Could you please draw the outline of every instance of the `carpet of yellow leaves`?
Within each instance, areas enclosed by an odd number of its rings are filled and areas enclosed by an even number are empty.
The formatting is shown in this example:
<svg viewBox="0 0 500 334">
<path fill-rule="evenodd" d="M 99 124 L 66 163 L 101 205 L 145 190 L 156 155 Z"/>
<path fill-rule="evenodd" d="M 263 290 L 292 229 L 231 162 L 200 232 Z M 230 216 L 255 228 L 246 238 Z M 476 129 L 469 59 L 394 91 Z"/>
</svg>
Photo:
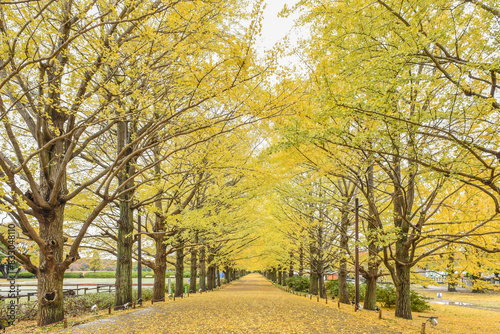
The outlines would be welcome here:
<svg viewBox="0 0 500 334">
<path fill-rule="evenodd" d="M 335 309 L 332 300 L 328 306 L 324 300 L 317 301 L 293 295 L 278 289 L 258 274 L 251 274 L 219 291 L 192 295 L 188 298 L 178 299 L 174 302 L 159 303 L 152 307 L 70 328 L 66 333 L 399 333 L 403 332 L 400 327 L 388 321 L 378 320 L 376 312 L 370 312 L 372 321 Z"/>
</svg>

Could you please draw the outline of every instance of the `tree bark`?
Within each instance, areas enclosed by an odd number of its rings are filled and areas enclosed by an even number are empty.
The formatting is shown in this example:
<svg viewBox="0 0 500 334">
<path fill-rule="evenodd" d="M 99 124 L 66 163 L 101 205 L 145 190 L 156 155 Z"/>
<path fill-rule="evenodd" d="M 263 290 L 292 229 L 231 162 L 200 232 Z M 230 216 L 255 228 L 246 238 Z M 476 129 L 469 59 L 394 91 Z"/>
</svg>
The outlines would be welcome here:
<svg viewBox="0 0 500 334">
<path fill-rule="evenodd" d="M 347 304 L 350 304 L 348 291 L 347 286 L 347 269 L 348 247 L 348 235 L 349 223 L 347 205 L 342 210 L 340 232 L 340 245 L 341 257 L 339 263 L 338 276 L 339 302 Z"/>
<path fill-rule="evenodd" d="M 206 273 L 205 254 L 205 246 L 201 246 L 200 249 L 199 263 L 200 265 L 199 289 L 203 292 L 207 290 L 206 283 Z"/>
<path fill-rule="evenodd" d="M 369 215 L 367 223 L 368 255 L 368 268 L 365 274 L 363 275 L 366 280 L 366 287 L 363 308 L 369 310 L 376 310 L 376 292 L 378 273 L 380 262 L 378 258 L 379 248 L 377 245 L 377 226 L 375 218 L 375 212 L 374 207 L 375 203 L 374 198 L 374 172 L 373 174 L 374 167 L 372 163 L 367 171 L 367 188 Z"/>
<path fill-rule="evenodd" d="M 178 247 L 179 249 L 176 250 L 176 264 L 175 268 L 176 268 L 175 278 L 176 282 L 175 289 L 175 297 L 182 297 L 184 293 L 184 282 L 183 284 L 184 278 L 184 249 L 182 248 L 183 244 L 183 242 L 179 240 Z"/>
<path fill-rule="evenodd" d="M 406 319 L 412 319 L 411 305 L 410 294 L 410 267 L 396 264 L 396 271 L 398 278 L 396 285 L 396 308 L 395 313 L 396 317 L 400 317 Z"/>
<path fill-rule="evenodd" d="M 208 249 L 207 262 L 208 263 L 207 270 L 207 289 L 209 290 L 213 290 L 215 286 L 214 277 L 214 268 L 212 263 L 214 259 L 213 250 L 210 246 Z"/>
<path fill-rule="evenodd" d="M 118 223 L 117 256 L 117 261 L 115 285 L 116 292 L 115 295 L 115 310 L 128 302 L 132 303 L 132 267 L 133 233 L 134 229 L 133 222 L 133 211 L 131 208 L 133 194 L 132 190 L 120 196 L 120 201 L 119 205 L 120 211 L 120 219 Z M 130 140 L 130 136 L 128 128 L 128 122 L 123 121 L 118 123 L 117 128 L 117 154 L 120 154 Z M 125 165 L 123 170 L 118 173 L 118 182 L 120 186 L 125 185 L 123 190 L 132 189 L 133 183 L 125 181 L 134 173 L 134 167 L 130 161 Z M 128 148 L 126 154 L 131 154 L 132 149 Z"/>
<path fill-rule="evenodd" d="M 318 283 L 319 281 L 318 276 L 316 272 L 312 271 L 310 277 L 310 283 L 309 294 L 313 295 L 317 295 L 318 293 Z"/>
<path fill-rule="evenodd" d="M 196 293 L 197 281 L 197 250 L 194 246 L 191 250 L 191 254 L 190 281 L 190 293 Z M 199 242 L 198 241 L 196 235 L 195 237 L 195 243 Z"/>
<path fill-rule="evenodd" d="M 63 229 L 63 218 L 64 206 L 60 206 L 53 211 L 40 226 L 40 237 L 45 241 L 49 251 L 49 255 L 45 256 L 44 252 L 40 252 L 40 266 L 37 274 L 38 282 L 38 307 L 37 322 L 38 326 L 43 326 L 64 320 L 63 291 L 63 280 L 64 272 L 58 264 L 62 262 L 63 258 L 63 247 L 64 242 Z"/>
<path fill-rule="evenodd" d="M 154 301 L 165 301 L 166 285 L 166 253 L 167 245 L 163 241 L 164 239 L 162 235 L 155 239 L 156 250 L 155 259 L 154 275 L 153 298 Z"/>
<path fill-rule="evenodd" d="M 299 249 L 299 267 L 298 276 L 303 276 L 304 272 L 304 254 L 302 244 Z"/>
</svg>

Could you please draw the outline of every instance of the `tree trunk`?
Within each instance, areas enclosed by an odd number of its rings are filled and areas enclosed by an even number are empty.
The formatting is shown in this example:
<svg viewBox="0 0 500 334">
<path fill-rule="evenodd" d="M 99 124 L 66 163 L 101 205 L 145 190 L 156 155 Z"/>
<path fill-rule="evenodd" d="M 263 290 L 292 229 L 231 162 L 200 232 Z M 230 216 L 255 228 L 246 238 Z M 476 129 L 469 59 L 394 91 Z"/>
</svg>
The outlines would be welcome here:
<svg viewBox="0 0 500 334">
<path fill-rule="evenodd" d="M 115 284 L 116 293 L 115 294 L 115 310 L 128 302 L 132 302 L 132 267 L 133 233 L 134 229 L 133 222 L 133 212 L 131 206 L 133 195 L 132 190 L 120 196 L 120 219 L 118 223 L 117 256 L 117 262 Z M 125 147 L 126 143 L 130 141 L 129 139 L 128 122 L 119 122 L 117 126 L 117 151 L 119 155 Z M 131 162 L 127 162 L 123 169 L 118 175 L 118 181 L 119 185 L 123 185 L 126 181 L 134 172 L 134 168 Z M 131 189 L 133 185 L 132 182 L 127 182 L 123 190 Z M 131 148 L 128 148 L 127 154 L 131 154 Z"/>
<path fill-rule="evenodd" d="M 313 295 L 317 295 L 318 293 L 318 283 L 319 281 L 318 276 L 316 272 L 312 271 L 310 277 L 310 283 L 309 294 Z"/>
<path fill-rule="evenodd" d="M 63 280 L 64 270 L 61 270 L 58 264 L 62 262 L 63 258 L 63 246 L 64 242 L 63 229 L 63 219 L 64 207 L 60 206 L 52 212 L 51 216 L 47 217 L 44 223 L 40 224 L 40 236 L 45 242 L 48 247 L 50 253 L 47 257 L 43 252 L 40 252 L 40 266 L 37 274 L 38 282 L 38 307 L 37 322 L 38 326 L 43 326 L 64 320 L 63 289 Z"/>
<path fill-rule="evenodd" d="M 208 290 L 213 290 L 215 286 L 214 277 L 214 268 L 212 263 L 214 259 L 213 250 L 210 246 L 208 249 L 207 262 L 208 262 L 207 275 L 207 286 Z"/>
<path fill-rule="evenodd" d="M 221 285 L 220 276 L 220 272 L 219 268 L 217 268 L 216 273 L 216 283 L 219 288 Z"/>
<path fill-rule="evenodd" d="M 282 272 L 280 267 L 280 270 L 278 272 L 278 283 L 279 285 L 283 285 L 282 278 Z"/>
<path fill-rule="evenodd" d="M 167 246 L 164 242 L 165 238 L 161 233 L 165 232 L 165 224 L 163 216 L 162 197 L 162 191 L 159 191 L 155 200 L 155 208 L 157 213 L 155 216 L 155 223 L 153 227 L 153 231 L 160 234 L 156 235 L 154 239 L 156 252 L 155 257 L 154 279 L 153 296 L 153 301 L 165 301 L 166 285 L 166 278 L 167 252 Z M 160 151 L 159 147 L 155 147 L 154 152 L 154 158 L 156 163 L 154 169 L 155 175 L 159 180 L 161 177 L 161 164 L 159 163 L 160 159 Z"/>
<path fill-rule="evenodd" d="M 299 267 L 298 276 L 303 276 L 304 272 L 304 254 L 302 244 L 299 249 Z"/>
<path fill-rule="evenodd" d="M 191 250 L 191 257 L 190 278 L 190 293 L 196 293 L 197 273 L 197 250 L 194 246 Z M 195 237 L 195 243 L 197 243 L 197 237 Z"/>
<path fill-rule="evenodd" d="M 375 310 L 376 308 L 376 293 L 377 277 L 375 276 L 367 276 L 369 277 L 365 277 L 366 281 L 366 287 L 364 299 L 364 303 L 363 308 L 369 310 Z"/>
<path fill-rule="evenodd" d="M 411 306 L 410 293 L 410 267 L 406 266 L 402 266 L 396 263 L 396 271 L 398 278 L 396 285 L 396 308 L 395 315 L 402 318 L 411 320 L 412 318 Z"/>
<path fill-rule="evenodd" d="M 207 290 L 206 283 L 206 273 L 205 254 L 205 247 L 203 246 L 201 247 L 200 248 L 200 254 L 199 258 L 200 270 L 199 285 L 199 289 L 203 292 Z"/>
<path fill-rule="evenodd" d="M 375 208 L 374 210 L 375 202 L 373 193 L 374 191 L 374 178 L 373 171 L 374 167 L 372 163 L 367 171 L 367 183 L 368 197 L 369 217 L 367 223 L 367 228 L 368 234 L 367 239 L 369 240 L 368 245 L 368 269 L 364 276 L 366 280 L 366 287 L 363 308 L 369 310 L 376 310 L 376 291 L 379 267 L 381 262 L 378 258 L 379 248 L 377 245 L 377 226 L 375 218 Z"/>
<path fill-rule="evenodd" d="M 348 235 L 349 223 L 347 205 L 342 210 L 340 235 L 340 245 L 341 257 L 339 263 L 338 276 L 339 298 L 339 302 L 347 304 L 350 304 L 348 291 L 347 286 L 347 268 L 348 246 Z"/>
<path fill-rule="evenodd" d="M 155 301 L 165 301 L 166 285 L 166 251 L 167 245 L 163 242 L 164 238 L 160 236 L 155 239 L 156 250 L 155 259 L 154 276 L 153 299 Z"/>
<path fill-rule="evenodd" d="M 184 293 L 184 282 L 183 284 L 184 278 L 183 276 L 184 272 L 184 249 L 180 247 L 184 244 L 181 242 L 179 242 L 178 247 L 180 248 L 176 250 L 176 264 L 175 268 L 176 268 L 175 278 L 176 282 L 175 289 L 175 297 L 182 297 Z"/>
</svg>

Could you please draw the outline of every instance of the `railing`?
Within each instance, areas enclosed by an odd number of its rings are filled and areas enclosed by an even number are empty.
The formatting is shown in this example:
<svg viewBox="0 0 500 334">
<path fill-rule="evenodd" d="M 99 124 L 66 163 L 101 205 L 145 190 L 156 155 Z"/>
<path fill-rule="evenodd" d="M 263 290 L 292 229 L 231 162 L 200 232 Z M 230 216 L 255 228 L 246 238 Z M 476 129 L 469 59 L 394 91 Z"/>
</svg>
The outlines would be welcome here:
<svg viewBox="0 0 500 334">
<path fill-rule="evenodd" d="M 84 295 L 91 292 L 95 290 L 96 293 L 104 292 L 108 293 L 115 292 L 115 284 L 99 284 L 85 283 L 83 284 L 63 284 L 63 296 L 66 297 L 77 296 L 81 294 Z M 18 306 L 21 298 L 27 298 L 28 303 L 33 296 L 36 300 L 37 292 L 37 284 L 21 284 L 23 285 L 16 284 L 16 294 L 14 298 L 9 298 L 3 294 L 5 289 L 7 293 L 11 293 L 10 292 L 11 285 L 7 284 L 0 284 L 0 300 L 11 299 L 16 299 Z M 153 286 L 153 284 L 142 284 L 142 286 Z M 137 284 L 133 284 L 133 286 L 137 286 Z"/>
</svg>

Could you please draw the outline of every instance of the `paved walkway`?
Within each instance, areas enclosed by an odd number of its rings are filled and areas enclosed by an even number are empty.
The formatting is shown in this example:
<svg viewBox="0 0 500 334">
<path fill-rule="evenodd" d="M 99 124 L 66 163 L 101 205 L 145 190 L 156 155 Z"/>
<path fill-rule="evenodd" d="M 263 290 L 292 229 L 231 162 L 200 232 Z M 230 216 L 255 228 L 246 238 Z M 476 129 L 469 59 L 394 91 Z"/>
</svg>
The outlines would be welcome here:
<svg viewBox="0 0 500 334">
<path fill-rule="evenodd" d="M 160 303 L 151 307 L 78 326 L 65 331 L 65 333 L 248 333 L 394 333 L 394 331 L 375 321 L 371 324 L 351 314 L 341 312 L 333 307 L 333 302 L 328 306 L 323 303 L 317 303 L 308 299 L 290 294 L 275 287 L 259 274 L 251 274 L 218 291 L 201 294 L 192 295 L 188 298 L 178 299 L 174 302 Z"/>
</svg>

